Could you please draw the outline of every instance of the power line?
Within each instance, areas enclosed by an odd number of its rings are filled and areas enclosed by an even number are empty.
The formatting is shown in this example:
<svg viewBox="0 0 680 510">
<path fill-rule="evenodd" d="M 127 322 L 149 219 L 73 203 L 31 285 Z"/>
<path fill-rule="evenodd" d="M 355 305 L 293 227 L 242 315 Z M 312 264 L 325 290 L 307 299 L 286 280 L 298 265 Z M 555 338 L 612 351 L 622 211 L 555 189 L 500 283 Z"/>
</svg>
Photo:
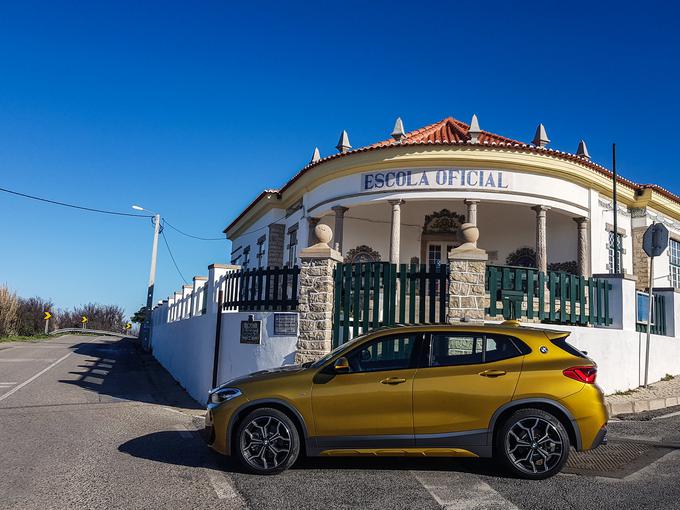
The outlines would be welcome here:
<svg viewBox="0 0 680 510">
<path fill-rule="evenodd" d="M 30 199 L 66 207 L 93 212 L 112 215 L 135 217 L 151 217 L 151 215 L 119 212 L 107 210 L 104 210 L 76 205 L 57 201 L 43 198 L 10 190 L 4 188 L 0 188 L 0 191 Z"/>
<path fill-rule="evenodd" d="M 183 275 L 178 266 L 171 250 L 168 242 L 164 232 L 161 231 L 161 234 L 165 243 L 167 249 L 173 263 L 178 273 L 186 285 L 188 282 L 184 276 Z"/>
<path fill-rule="evenodd" d="M 165 217 L 164 219 L 164 223 L 174 230 L 183 235 L 194 239 L 206 241 L 227 241 L 226 237 L 207 238 L 193 235 L 182 231 L 176 227 L 171 224 Z"/>
</svg>

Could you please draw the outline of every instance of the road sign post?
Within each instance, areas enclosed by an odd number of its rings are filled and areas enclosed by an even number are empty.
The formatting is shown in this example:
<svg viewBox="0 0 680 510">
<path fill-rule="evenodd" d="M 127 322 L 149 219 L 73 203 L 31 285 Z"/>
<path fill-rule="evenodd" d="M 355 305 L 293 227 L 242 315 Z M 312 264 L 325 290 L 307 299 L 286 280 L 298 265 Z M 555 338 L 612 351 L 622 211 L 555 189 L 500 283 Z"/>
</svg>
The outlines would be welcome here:
<svg viewBox="0 0 680 510">
<path fill-rule="evenodd" d="M 81 326 L 83 330 L 85 329 L 85 325 L 88 321 L 88 318 L 86 316 L 82 316 L 81 321 L 82 326 Z"/>
<path fill-rule="evenodd" d="M 648 387 L 649 361 L 652 319 L 654 304 L 653 297 L 654 275 L 654 258 L 660 255 L 666 250 L 669 240 L 669 233 L 666 227 L 660 223 L 653 223 L 647 229 L 643 236 L 643 249 L 649 258 L 649 277 L 648 300 L 648 313 L 647 322 L 645 366 L 644 387 Z"/>
<path fill-rule="evenodd" d="M 45 330 L 44 332 L 46 336 L 49 332 L 49 320 L 52 316 L 52 314 L 48 311 L 44 311 Z"/>
</svg>

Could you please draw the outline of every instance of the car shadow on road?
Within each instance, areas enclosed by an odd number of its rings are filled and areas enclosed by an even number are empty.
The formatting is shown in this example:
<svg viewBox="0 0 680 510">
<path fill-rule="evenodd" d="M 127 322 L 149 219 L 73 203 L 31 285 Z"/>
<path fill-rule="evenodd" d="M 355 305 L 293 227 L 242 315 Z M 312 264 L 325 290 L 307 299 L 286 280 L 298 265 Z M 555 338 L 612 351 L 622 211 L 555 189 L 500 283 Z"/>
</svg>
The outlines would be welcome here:
<svg viewBox="0 0 680 510">
<path fill-rule="evenodd" d="M 136 339 L 126 338 L 99 339 L 95 342 L 84 342 L 74 346 L 74 353 L 85 356 L 84 363 L 77 366 L 80 370 L 68 373 L 77 377 L 69 377 L 58 382 L 74 385 L 97 394 L 101 402 L 114 402 L 118 400 L 131 401 L 168 405 L 192 409 L 203 409 L 204 407 L 190 397 L 163 367 L 150 354 L 142 352 Z"/>
<path fill-rule="evenodd" d="M 366 471 L 383 470 L 416 471 L 451 471 L 498 477 L 509 477 L 491 459 L 431 458 L 381 457 L 310 457 L 302 456 L 291 469 L 297 471 L 320 471 L 343 470 Z M 135 457 L 165 463 L 193 467 L 207 467 L 232 473 L 248 473 L 235 458 L 221 455 L 213 451 L 206 445 L 196 449 L 196 443 L 200 440 L 198 434 L 194 433 L 196 441 L 187 441 L 186 432 L 174 431 L 159 431 L 129 440 L 118 447 L 119 451 Z M 192 453 L 187 455 L 187 449 Z"/>
</svg>

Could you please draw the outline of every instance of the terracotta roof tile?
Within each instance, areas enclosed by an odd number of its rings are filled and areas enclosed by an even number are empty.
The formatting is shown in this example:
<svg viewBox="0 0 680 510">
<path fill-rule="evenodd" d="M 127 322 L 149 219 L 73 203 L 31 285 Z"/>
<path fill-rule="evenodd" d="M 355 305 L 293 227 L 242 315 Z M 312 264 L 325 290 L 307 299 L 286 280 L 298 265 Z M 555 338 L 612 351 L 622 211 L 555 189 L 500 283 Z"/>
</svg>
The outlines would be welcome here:
<svg viewBox="0 0 680 510">
<path fill-rule="evenodd" d="M 276 193 L 279 198 L 298 179 L 312 168 L 327 161 L 357 153 L 403 146 L 408 145 L 440 145 L 444 146 L 473 145 L 469 133 L 469 125 L 450 116 L 440 121 L 406 133 L 399 141 L 392 138 L 344 152 L 335 153 L 308 164 L 304 167 L 279 190 L 268 190 L 262 193 L 226 228 L 225 232 L 238 222 L 243 215 L 268 193 Z M 536 146 L 482 130 L 478 139 L 479 145 L 511 149 L 528 152 L 544 153 L 581 164 L 611 179 L 613 174 L 607 168 L 581 156 L 545 147 Z M 675 202 L 680 204 L 680 196 L 673 193 L 659 186 L 647 184 L 642 185 L 617 175 L 617 182 L 639 192 L 646 188 L 651 188 Z"/>
</svg>

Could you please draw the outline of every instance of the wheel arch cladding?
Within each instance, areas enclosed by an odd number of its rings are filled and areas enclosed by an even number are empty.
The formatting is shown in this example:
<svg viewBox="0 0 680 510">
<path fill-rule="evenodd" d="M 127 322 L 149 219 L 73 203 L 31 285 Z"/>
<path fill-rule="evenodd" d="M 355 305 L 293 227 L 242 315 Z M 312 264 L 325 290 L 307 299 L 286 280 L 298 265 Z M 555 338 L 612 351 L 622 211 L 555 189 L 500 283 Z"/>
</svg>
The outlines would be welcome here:
<svg viewBox="0 0 680 510">
<path fill-rule="evenodd" d="M 246 403 L 237 409 L 232 416 L 230 422 L 228 429 L 227 453 L 232 455 L 232 445 L 236 444 L 237 440 L 236 436 L 240 425 L 245 417 L 251 412 L 263 408 L 270 408 L 278 410 L 287 416 L 293 423 L 296 428 L 301 443 L 299 451 L 304 452 L 307 444 L 307 429 L 304 420 L 298 411 L 289 404 L 283 401 L 277 400 L 270 400 L 258 400 Z"/>
<path fill-rule="evenodd" d="M 548 412 L 556 417 L 562 424 L 567 432 L 571 445 L 578 451 L 582 450 L 580 431 L 576 422 L 567 409 L 562 405 L 555 401 L 547 399 L 529 399 L 511 402 L 499 408 L 491 419 L 489 439 L 494 447 L 496 446 L 496 436 L 503 424 L 513 413 L 522 409 L 539 409 Z"/>
</svg>

